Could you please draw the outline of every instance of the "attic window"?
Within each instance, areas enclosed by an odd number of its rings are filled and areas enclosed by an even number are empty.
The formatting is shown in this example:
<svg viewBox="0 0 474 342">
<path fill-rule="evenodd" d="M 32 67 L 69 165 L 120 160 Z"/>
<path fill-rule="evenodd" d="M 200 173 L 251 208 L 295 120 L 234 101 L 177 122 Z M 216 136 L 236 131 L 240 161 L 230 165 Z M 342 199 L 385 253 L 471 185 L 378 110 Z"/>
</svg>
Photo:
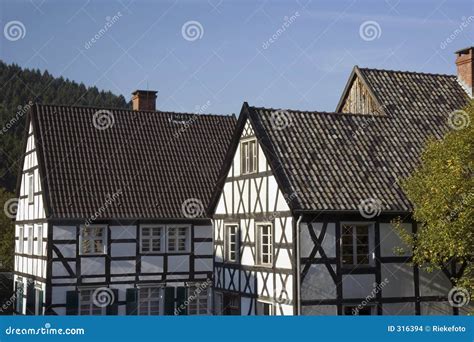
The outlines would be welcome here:
<svg viewBox="0 0 474 342">
<path fill-rule="evenodd" d="M 257 172 L 257 161 L 258 163 L 257 154 L 257 143 L 255 138 L 250 140 L 244 141 L 241 144 L 241 174 L 249 174 Z"/>
<path fill-rule="evenodd" d="M 28 204 L 32 204 L 34 201 L 34 174 L 35 173 L 31 172 L 27 174 L 28 192 Z"/>
</svg>

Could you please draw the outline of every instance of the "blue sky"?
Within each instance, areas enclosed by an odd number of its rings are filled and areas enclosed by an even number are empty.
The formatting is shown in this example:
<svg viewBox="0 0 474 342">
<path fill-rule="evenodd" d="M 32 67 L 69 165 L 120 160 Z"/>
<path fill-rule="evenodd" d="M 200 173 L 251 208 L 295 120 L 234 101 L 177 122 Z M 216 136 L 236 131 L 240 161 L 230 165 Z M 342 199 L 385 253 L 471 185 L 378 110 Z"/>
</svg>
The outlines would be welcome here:
<svg viewBox="0 0 474 342">
<path fill-rule="evenodd" d="M 401 1 L 395 0 L 361 1 L 347 0 L 339 1 L 293 0 L 283 1 L 211 0 L 156 1 L 128 0 L 94 1 L 56 1 L 42 0 L 20 1 L 2 0 L 0 7 L 0 23 L 3 33 L 0 38 L 0 59 L 8 63 L 16 63 L 24 67 L 46 69 L 53 74 L 124 95 L 128 100 L 134 88 L 159 90 L 157 107 L 162 110 L 195 112 L 198 107 L 206 106 L 206 113 L 238 113 L 244 100 L 252 105 L 294 109 L 333 111 L 353 66 L 451 74 L 455 74 L 454 51 L 474 44 L 474 0 Z M 11 21 L 19 21 L 24 27 L 21 40 L 9 39 L 4 29 Z M 182 34 L 183 24 L 196 21 L 198 36 Z M 100 30 L 110 23 L 105 33 Z M 97 35 L 98 39 L 91 43 L 91 39 Z"/>
</svg>

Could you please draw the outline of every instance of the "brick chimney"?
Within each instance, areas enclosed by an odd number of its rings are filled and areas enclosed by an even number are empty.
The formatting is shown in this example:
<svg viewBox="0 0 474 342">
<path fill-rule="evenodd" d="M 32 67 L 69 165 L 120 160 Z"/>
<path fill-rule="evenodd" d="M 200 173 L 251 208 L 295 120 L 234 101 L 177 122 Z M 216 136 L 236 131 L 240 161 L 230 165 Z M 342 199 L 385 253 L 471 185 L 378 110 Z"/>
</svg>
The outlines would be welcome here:
<svg viewBox="0 0 474 342">
<path fill-rule="evenodd" d="M 471 98 L 474 96 L 474 89 L 473 85 L 474 79 L 474 46 L 456 51 L 457 59 L 456 57 L 457 75 L 459 81 L 466 90 Z"/>
<path fill-rule="evenodd" d="M 157 91 L 137 90 L 132 93 L 132 106 L 133 110 L 140 111 L 156 111 L 156 105 Z"/>
</svg>

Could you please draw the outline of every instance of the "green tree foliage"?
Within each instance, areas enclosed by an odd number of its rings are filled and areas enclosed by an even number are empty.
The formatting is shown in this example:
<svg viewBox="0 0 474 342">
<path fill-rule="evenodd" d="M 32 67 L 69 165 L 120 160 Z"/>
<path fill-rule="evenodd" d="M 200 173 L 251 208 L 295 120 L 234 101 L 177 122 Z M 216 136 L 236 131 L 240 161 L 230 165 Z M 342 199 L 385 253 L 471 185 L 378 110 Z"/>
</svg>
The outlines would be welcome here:
<svg viewBox="0 0 474 342">
<path fill-rule="evenodd" d="M 25 107 L 30 101 L 36 103 L 92 106 L 114 108 L 126 108 L 130 106 L 123 96 L 116 96 L 110 92 L 100 91 L 95 87 L 89 87 L 61 77 L 55 78 L 46 71 L 23 69 L 14 64 L 8 65 L 0 61 L 0 186 L 11 192 L 15 192 L 16 180 L 20 167 L 19 162 L 23 147 L 22 142 L 26 116 L 21 109 Z"/>
<path fill-rule="evenodd" d="M 14 200 L 14 195 L 0 188 L 0 252 L 0 270 L 11 270 L 13 269 L 14 231 L 14 223 L 12 218 L 8 214 L 10 211 L 4 209 L 5 205 L 9 201 Z M 11 204 L 14 206 L 14 203 Z"/>
<path fill-rule="evenodd" d="M 473 264 L 474 244 L 474 101 L 463 111 L 457 112 L 458 119 L 462 120 L 463 124 L 458 126 L 457 129 L 449 131 L 441 141 L 431 140 L 423 154 L 421 165 L 403 185 L 404 190 L 414 206 L 414 218 L 419 224 L 417 234 L 411 235 L 399 229 L 402 238 L 413 247 L 415 263 L 425 267 L 429 270 L 442 268 L 454 260 L 462 272 L 456 272 L 451 280 L 459 286 L 465 287 L 472 294 L 474 289 L 474 268 Z"/>
</svg>

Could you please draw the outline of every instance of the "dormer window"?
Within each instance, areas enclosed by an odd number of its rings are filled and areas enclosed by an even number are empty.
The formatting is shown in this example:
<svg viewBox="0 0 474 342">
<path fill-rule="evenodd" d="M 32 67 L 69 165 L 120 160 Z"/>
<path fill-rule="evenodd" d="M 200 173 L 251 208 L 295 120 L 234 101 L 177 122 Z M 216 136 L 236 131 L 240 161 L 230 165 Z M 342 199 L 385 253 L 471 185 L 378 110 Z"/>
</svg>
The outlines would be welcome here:
<svg viewBox="0 0 474 342">
<path fill-rule="evenodd" d="M 241 174 L 249 174 L 257 172 L 257 161 L 258 163 L 257 154 L 257 142 L 255 138 L 251 140 L 243 141 L 241 144 Z"/>
</svg>

